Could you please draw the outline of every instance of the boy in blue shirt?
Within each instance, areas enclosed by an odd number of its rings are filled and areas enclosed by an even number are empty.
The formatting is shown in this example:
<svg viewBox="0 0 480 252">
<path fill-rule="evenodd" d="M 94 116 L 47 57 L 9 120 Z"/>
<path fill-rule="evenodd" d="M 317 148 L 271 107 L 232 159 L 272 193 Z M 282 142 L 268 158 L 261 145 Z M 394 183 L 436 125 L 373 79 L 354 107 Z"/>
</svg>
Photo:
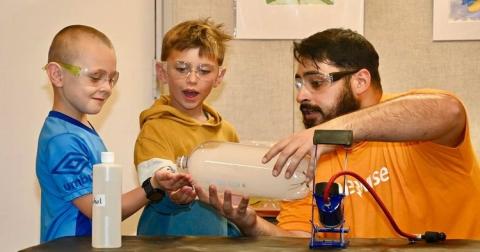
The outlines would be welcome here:
<svg viewBox="0 0 480 252">
<path fill-rule="evenodd" d="M 115 51 L 111 42 L 105 34 L 91 27 L 80 25 L 72 25 L 61 30 L 53 39 L 48 56 L 48 62 L 45 68 L 54 91 L 54 99 L 52 111 L 48 114 L 40 134 L 37 151 L 36 170 L 41 189 L 41 243 L 64 236 L 84 236 L 91 235 L 92 194 L 92 166 L 100 161 L 100 153 L 107 150 L 101 138 L 87 119 L 87 115 L 99 113 L 104 103 L 108 100 L 119 77 L 116 67 Z M 182 192 L 191 190 L 189 185 L 193 182 L 188 174 L 175 174 L 165 171 L 158 171 L 145 181 L 142 186 L 122 195 L 122 219 L 126 218 L 137 211 L 151 200 L 160 200 L 166 192 L 169 196 L 182 195 Z"/>
</svg>

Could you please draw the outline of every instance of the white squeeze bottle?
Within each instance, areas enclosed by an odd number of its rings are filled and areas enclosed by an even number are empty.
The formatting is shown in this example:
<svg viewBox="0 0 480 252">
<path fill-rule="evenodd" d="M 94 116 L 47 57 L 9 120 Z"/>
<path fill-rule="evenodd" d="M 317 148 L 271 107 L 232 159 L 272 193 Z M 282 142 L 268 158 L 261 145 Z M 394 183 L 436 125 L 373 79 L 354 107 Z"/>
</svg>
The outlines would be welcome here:
<svg viewBox="0 0 480 252">
<path fill-rule="evenodd" d="M 261 160 L 270 147 L 258 145 L 210 141 L 202 144 L 192 151 L 189 156 L 182 156 L 177 159 L 177 166 L 182 169 L 191 174 L 193 179 L 203 188 L 208 190 L 208 187 L 211 183 L 217 187 L 218 192 L 222 193 L 226 189 L 230 190 L 232 194 L 247 195 L 254 197 L 289 200 L 302 198 L 306 196 L 310 191 L 306 183 L 306 173 L 308 166 L 308 160 L 303 159 L 290 179 L 286 179 L 284 176 L 286 168 L 284 167 L 280 175 L 275 178 L 272 174 L 272 170 L 277 158 L 272 159 L 267 164 L 262 164 Z"/>
<path fill-rule="evenodd" d="M 121 206 L 122 184 L 122 167 L 119 165 L 114 163 L 114 152 L 101 152 L 101 163 L 93 165 L 93 196 L 92 219 L 92 247 L 97 248 L 117 248 L 121 247 Z"/>
</svg>

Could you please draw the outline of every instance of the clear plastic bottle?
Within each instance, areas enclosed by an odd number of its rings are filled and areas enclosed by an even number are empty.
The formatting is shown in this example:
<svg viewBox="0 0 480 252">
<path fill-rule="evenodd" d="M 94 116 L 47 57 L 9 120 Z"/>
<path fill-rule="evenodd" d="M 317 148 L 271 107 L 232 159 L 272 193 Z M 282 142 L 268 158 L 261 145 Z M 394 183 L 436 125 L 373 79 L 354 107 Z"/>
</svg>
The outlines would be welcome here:
<svg viewBox="0 0 480 252">
<path fill-rule="evenodd" d="M 117 248 L 121 247 L 121 206 L 122 184 L 122 169 L 120 165 L 114 163 L 114 152 L 101 152 L 101 163 L 93 166 L 93 185 L 92 230 L 92 247 L 97 248 Z"/>
<path fill-rule="evenodd" d="M 202 144 L 192 151 L 189 156 L 182 156 L 177 159 L 177 166 L 182 169 L 191 174 L 194 180 L 203 188 L 207 188 L 211 184 L 215 185 L 220 193 L 228 189 L 234 194 L 241 195 L 248 195 L 253 197 L 266 198 L 289 200 L 302 198 L 306 196 L 310 191 L 306 183 L 306 171 L 308 167 L 308 160 L 304 159 L 290 179 L 284 178 L 285 167 L 279 176 L 275 177 L 272 174 L 273 167 L 276 161 L 276 157 L 266 164 L 262 164 L 261 160 L 269 148 L 266 146 L 225 142 L 221 142 L 209 141 Z"/>
</svg>

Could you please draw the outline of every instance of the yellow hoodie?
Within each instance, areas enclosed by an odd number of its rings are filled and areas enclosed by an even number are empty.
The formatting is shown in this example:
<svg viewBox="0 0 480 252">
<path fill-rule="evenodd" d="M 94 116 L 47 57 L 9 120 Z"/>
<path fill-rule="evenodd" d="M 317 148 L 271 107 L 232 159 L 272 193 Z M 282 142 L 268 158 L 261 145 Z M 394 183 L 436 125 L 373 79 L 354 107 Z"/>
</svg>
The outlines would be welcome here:
<svg viewBox="0 0 480 252">
<path fill-rule="evenodd" d="M 184 155 L 188 155 L 193 149 L 203 142 L 212 140 L 238 142 L 238 137 L 236 131 L 233 126 L 222 118 L 219 113 L 209 106 L 204 104 L 203 110 L 207 113 L 209 118 L 207 122 L 201 122 L 185 114 L 171 106 L 171 100 L 169 96 L 161 96 L 150 108 L 143 111 L 140 115 L 140 123 L 141 131 L 137 137 L 134 154 L 134 161 L 136 166 L 143 162 L 154 158 L 158 158 L 175 162 L 177 157 Z"/>
<path fill-rule="evenodd" d="M 203 109 L 208 115 L 208 121 L 200 122 L 172 107 L 170 97 L 162 96 L 148 109 L 142 112 L 140 116 L 141 131 L 136 141 L 134 161 L 137 168 L 140 182 L 151 176 L 155 170 L 165 168 L 175 170 L 175 160 L 182 155 L 188 155 L 196 147 L 202 143 L 210 140 L 238 142 L 238 137 L 234 128 L 227 122 L 212 108 L 204 104 Z M 178 236 L 191 235 L 237 236 L 241 235 L 236 227 L 209 207 L 200 202 L 195 201 L 190 204 L 178 205 L 172 202 L 168 197 L 164 197 L 160 202 L 148 204 L 143 211 L 139 221 L 137 233 L 141 235 L 174 235 Z"/>
</svg>

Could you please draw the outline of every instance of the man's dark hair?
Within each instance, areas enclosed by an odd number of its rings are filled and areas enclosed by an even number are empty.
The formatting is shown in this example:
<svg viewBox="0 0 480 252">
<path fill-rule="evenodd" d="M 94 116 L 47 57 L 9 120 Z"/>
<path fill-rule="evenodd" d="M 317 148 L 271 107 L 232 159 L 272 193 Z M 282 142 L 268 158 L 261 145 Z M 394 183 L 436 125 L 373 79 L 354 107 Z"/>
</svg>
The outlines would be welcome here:
<svg viewBox="0 0 480 252">
<path fill-rule="evenodd" d="M 366 68 L 370 73 L 373 87 L 379 90 L 382 90 L 378 68 L 379 64 L 379 57 L 373 45 L 361 35 L 349 29 L 342 29 L 336 28 L 322 31 L 302 40 L 298 43 L 294 42 L 294 57 L 299 63 L 303 64 L 303 60 L 308 59 L 314 62 L 323 62 L 347 70 L 361 69 Z"/>
</svg>

